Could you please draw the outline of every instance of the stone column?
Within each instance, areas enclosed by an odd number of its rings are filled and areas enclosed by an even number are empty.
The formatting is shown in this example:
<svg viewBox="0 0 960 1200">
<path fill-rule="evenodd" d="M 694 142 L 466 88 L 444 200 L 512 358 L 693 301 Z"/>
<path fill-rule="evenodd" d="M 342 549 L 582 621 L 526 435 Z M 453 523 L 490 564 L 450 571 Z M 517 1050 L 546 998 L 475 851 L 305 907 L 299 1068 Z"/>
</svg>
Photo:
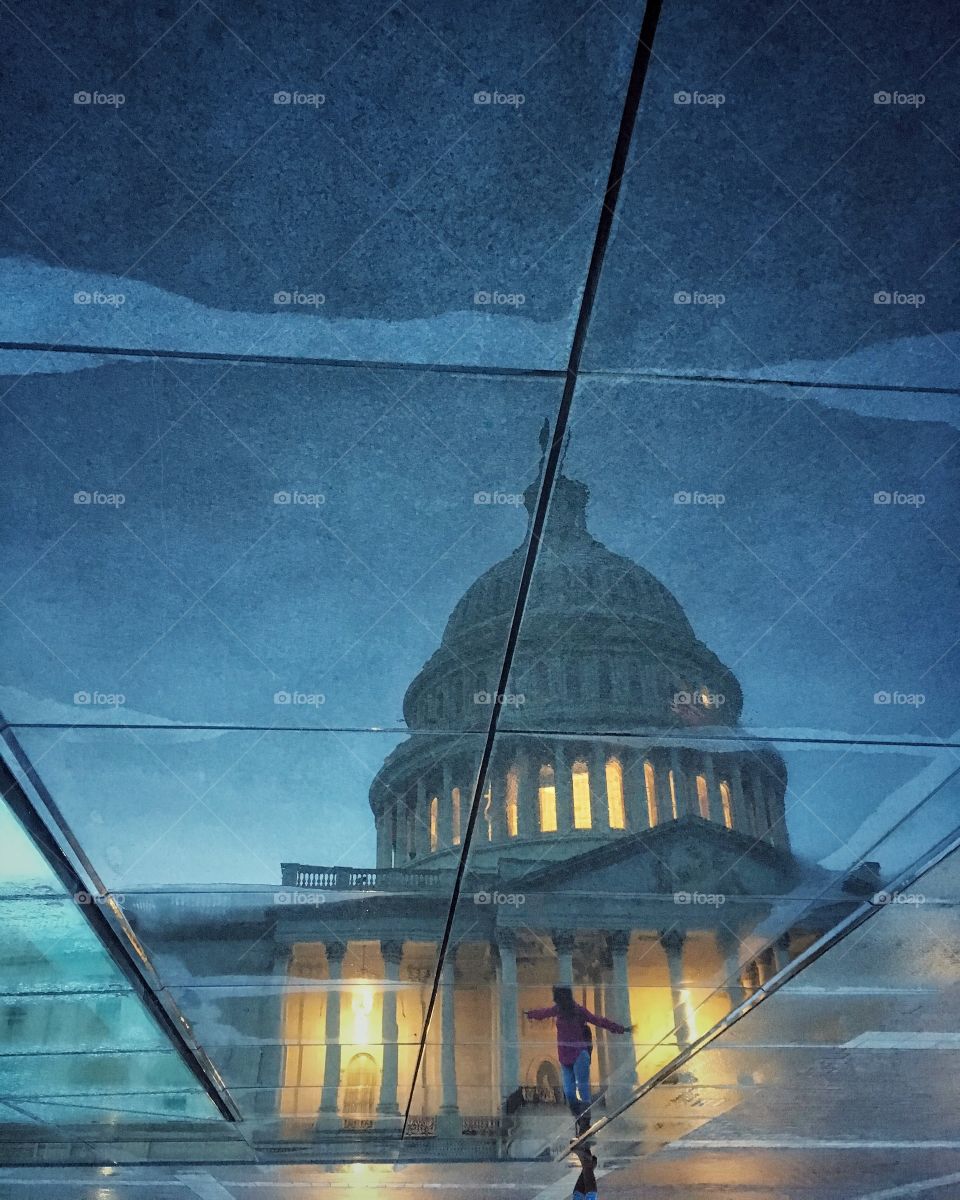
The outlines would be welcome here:
<svg viewBox="0 0 960 1200">
<path fill-rule="evenodd" d="M 488 769 L 488 780 L 491 791 L 491 819 L 492 839 L 493 843 L 502 843 L 508 840 L 505 805 L 506 801 L 506 770 L 502 760 L 492 758 Z"/>
<path fill-rule="evenodd" d="M 420 858 L 430 853 L 429 809 L 430 799 L 427 793 L 426 781 L 422 777 L 417 780 L 415 807 L 413 817 L 414 841 L 414 857 Z"/>
<path fill-rule="evenodd" d="M 340 1039 L 342 963 L 348 947 L 342 941 L 328 942 L 325 947 L 328 967 L 328 987 L 326 993 L 324 1070 L 319 1120 L 326 1128 L 339 1125 L 338 1107 L 341 1067 L 341 1048 Z"/>
<path fill-rule="evenodd" d="M 673 930 L 660 933 L 660 941 L 666 954 L 676 1035 L 679 1049 L 683 1050 L 690 1044 L 691 1038 L 681 993 L 683 989 L 683 966 L 682 955 L 685 937 L 680 931 Z"/>
<path fill-rule="evenodd" d="M 519 1086 L 518 1014 L 517 1009 L 518 998 L 516 952 L 516 936 L 512 931 L 502 930 L 497 932 L 497 946 L 500 965 L 499 980 L 500 1028 L 500 1089 L 501 1107 Z"/>
<path fill-rule="evenodd" d="M 654 767 L 658 814 L 658 818 L 661 823 L 669 821 L 672 817 L 671 799 L 668 773 L 670 766 L 670 753 L 664 750 L 660 750 L 649 756 Z"/>
<path fill-rule="evenodd" d="M 630 933 L 626 931 L 616 931 L 609 936 L 609 943 L 612 959 L 612 987 L 611 992 L 612 1012 L 607 1013 L 610 1018 L 628 1027 L 633 1024 L 631 1012 L 628 969 L 628 957 Z M 624 1097 L 637 1088 L 636 1051 L 632 1030 L 623 1035 L 613 1035 L 612 1045 L 615 1049 L 615 1085 Z"/>
<path fill-rule="evenodd" d="M 452 795 L 453 781 L 451 764 L 449 758 L 445 758 L 442 765 L 442 791 L 439 798 L 438 811 L 438 827 L 437 846 L 438 850 L 449 848 L 453 845 L 453 799 Z"/>
<path fill-rule="evenodd" d="M 607 1086 L 610 1078 L 610 1063 L 608 1051 L 608 1038 L 607 1031 L 594 1027 L 593 1032 L 595 1053 L 594 1054 L 600 1086 Z M 603 967 L 597 966 L 588 971 L 588 978 L 592 986 L 592 996 L 589 1006 L 597 1016 L 608 1016 L 608 1005 L 604 990 Z"/>
<path fill-rule="evenodd" d="M 743 986 L 742 971 L 739 960 L 741 949 L 739 938 L 725 926 L 720 926 L 715 932 L 716 945 L 723 961 L 723 976 L 732 1011 L 745 1000 L 747 993 Z"/>
<path fill-rule="evenodd" d="M 754 830 L 757 837 L 767 839 L 768 833 L 764 800 L 764 778 L 762 769 L 757 761 L 753 760 L 750 766 L 749 776 L 751 785 L 752 803 L 755 824 Z"/>
<path fill-rule="evenodd" d="M 750 822 L 744 795 L 741 765 L 739 758 L 731 757 L 729 761 L 729 767 L 733 828 L 742 833 L 746 834 L 751 832 Z"/>
<path fill-rule="evenodd" d="M 722 807 L 713 755 L 706 752 L 703 756 L 703 773 L 706 779 L 708 802 L 709 819 L 722 825 L 723 821 Z"/>
<path fill-rule="evenodd" d="M 378 869 L 388 868 L 392 865 L 393 817 L 394 808 L 392 802 L 388 800 L 385 804 L 376 821 L 377 844 L 376 851 L 376 865 Z"/>
<path fill-rule="evenodd" d="M 773 945 L 772 950 L 774 972 L 778 973 L 786 968 L 789 964 L 791 960 L 790 943 L 790 935 L 787 933 L 776 940 Z"/>
<path fill-rule="evenodd" d="M 573 953 L 575 946 L 575 938 L 573 934 L 568 932 L 555 932 L 551 935 L 557 957 L 557 983 L 572 988 L 573 984 Z"/>
<path fill-rule="evenodd" d="M 377 1113 L 385 1117 L 393 1117 L 400 1114 L 397 1101 L 399 1033 L 397 1018 L 397 987 L 400 977 L 400 967 L 403 951 L 403 942 L 384 940 L 380 944 L 384 970 L 385 987 L 382 996 L 381 1038 L 382 1046 L 382 1069 Z"/>
<path fill-rule="evenodd" d="M 684 817 L 688 812 L 687 790 L 685 784 L 685 773 L 681 765 L 681 759 L 678 749 L 672 746 L 669 751 L 670 770 L 673 774 L 674 786 L 674 791 L 676 798 L 677 819 Z M 672 812 L 672 800 L 668 799 L 668 812 Z M 670 789 L 668 779 L 668 798 Z"/>
<path fill-rule="evenodd" d="M 538 776 L 537 771 L 529 754 L 524 748 L 517 753 L 516 762 L 518 774 L 518 837 L 523 838 L 535 837 L 539 831 L 538 798 Z"/>
<path fill-rule="evenodd" d="M 455 1007 L 455 949 L 450 945 L 441 971 L 441 1036 L 439 1050 L 441 1061 L 441 1103 L 439 1111 L 438 1131 L 441 1136 L 454 1137 L 459 1136 L 460 1130 L 457 1090 Z"/>
<path fill-rule="evenodd" d="M 556 746 L 554 767 L 555 771 L 555 788 L 557 815 L 557 833 L 563 835 L 572 832 L 574 828 L 573 794 L 572 787 L 571 769 L 564 743 L 558 742 Z"/>
<path fill-rule="evenodd" d="M 606 782 L 606 754 L 604 748 L 598 743 L 593 743 L 588 762 L 592 828 L 607 832 L 611 829 L 610 818 L 609 799 Z M 625 772 L 622 771 L 622 785 L 625 790 Z M 624 796 L 624 808 L 626 808 L 626 801 Z"/>
<path fill-rule="evenodd" d="M 626 831 L 635 832 L 649 828 L 643 763 L 645 759 L 641 753 L 629 750 L 619 750 L 617 755 L 622 767 Z"/>
</svg>

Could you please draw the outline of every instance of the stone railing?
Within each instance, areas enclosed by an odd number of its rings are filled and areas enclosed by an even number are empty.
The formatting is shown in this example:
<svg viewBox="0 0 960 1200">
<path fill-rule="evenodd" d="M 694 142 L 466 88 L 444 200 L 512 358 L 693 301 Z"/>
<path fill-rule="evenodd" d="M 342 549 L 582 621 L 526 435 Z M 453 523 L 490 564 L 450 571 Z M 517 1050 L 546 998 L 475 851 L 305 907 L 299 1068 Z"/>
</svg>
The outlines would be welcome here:
<svg viewBox="0 0 960 1200">
<path fill-rule="evenodd" d="M 336 866 L 319 866 L 297 863 L 281 863 L 282 886 L 341 891 L 361 890 L 396 891 L 426 891 L 449 892 L 454 878 L 454 870 L 387 868 L 360 868 Z"/>
</svg>

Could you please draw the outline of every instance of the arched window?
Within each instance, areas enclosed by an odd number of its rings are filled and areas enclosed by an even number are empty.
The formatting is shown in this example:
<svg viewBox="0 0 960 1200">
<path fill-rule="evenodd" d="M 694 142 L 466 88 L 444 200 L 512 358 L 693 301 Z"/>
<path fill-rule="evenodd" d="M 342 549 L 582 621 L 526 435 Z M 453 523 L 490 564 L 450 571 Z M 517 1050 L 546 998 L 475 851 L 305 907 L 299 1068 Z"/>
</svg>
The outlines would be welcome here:
<svg viewBox="0 0 960 1200">
<path fill-rule="evenodd" d="M 626 829 L 623 789 L 623 776 L 621 764 L 618 759 L 611 757 L 605 763 L 605 777 L 610 829 Z"/>
<path fill-rule="evenodd" d="M 589 773 L 587 765 L 583 760 L 576 760 L 572 767 L 572 781 L 574 816 L 574 828 L 579 829 L 590 829 L 592 825 L 591 803 Z"/>
<path fill-rule="evenodd" d="M 516 837 L 518 833 L 518 810 L 519 776 L 517 767 L 511 767 L 507 774 L 506 781 L 506 797 L 505 801 L 507 832 L 509 837 Z"/>
<path fill-rule="evenodd" d="M 652 829 L 658 824 L 659 818 L 656 790 L 656 779 L 654 765 L 648 760 L 644 760 L 644 776 L 649 824 Z"/>
<path fill-rule="evenodd" d="M 555 777 L 554 768 L 549 765 L 545 765 L 540 768 L 538 793 L 539 809 L 539 820 L 541 832 L 555 832 L 557 828 L 557 818 Z"/>
<path fill-rule="evenodd" d="M 343 1107 L 343 1113 L 355 1116 L 372 1116 L 375 1111 L 379 1079 L 379 1072 L 375 1061 L 369 1053 L 356 1053 L 350 1060 L 346 1068 Z"/>
<path fill-rule="evenodd" d="M 670 769 L 668 773 L 669 789 L 671 801 L 672 815 L 673 819 L 678 819 L 678 813 L 677 782 L 673 769 Z"/>
<path fill-rule="evenodd" d="M 729 829 L 733 828 L 731 793 L 729 781 L 724 780 L 719 781 L 719 788 L 723 821 L 724 825 Z"/>
<path fill-rule="evenodd" d="M 431 852 L 436 851 L 438 843 L 439 800 L 436 795 L 430 798 L 429 807 L 429 839 Z"/>
<path fill-rule="evenodd" d="M 454 787 L 451 792 L 452 814 L 452 845 L 459 845 L 461 840 L 461 795 L 459 787 Z"/>
<path fill-rule="evenodd" d="M 700 814 L 705 820 L 710 820 L 710 810 L 708 786 L 706 777 L 702 774 L 696 775 L 696 785 L 698 804 Z"/>
</svg>

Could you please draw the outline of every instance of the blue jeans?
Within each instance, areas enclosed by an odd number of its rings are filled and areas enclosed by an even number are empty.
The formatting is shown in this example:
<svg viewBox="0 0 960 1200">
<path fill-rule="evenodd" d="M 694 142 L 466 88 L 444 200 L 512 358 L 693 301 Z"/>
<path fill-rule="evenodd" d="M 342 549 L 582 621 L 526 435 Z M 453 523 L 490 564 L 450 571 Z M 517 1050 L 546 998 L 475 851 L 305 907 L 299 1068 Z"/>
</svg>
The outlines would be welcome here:
<svg viewBox="0 0 960 1200">
<path fill-rule="evenodd" d="M 589 1077 L 590 1073 L 590 1055 L 584 1048 L 572 1065 L 561 1065 L 564 1095 L 574 1115 L 578 1117 L 590 1106 L 591 1101 Z"/>
</svg>

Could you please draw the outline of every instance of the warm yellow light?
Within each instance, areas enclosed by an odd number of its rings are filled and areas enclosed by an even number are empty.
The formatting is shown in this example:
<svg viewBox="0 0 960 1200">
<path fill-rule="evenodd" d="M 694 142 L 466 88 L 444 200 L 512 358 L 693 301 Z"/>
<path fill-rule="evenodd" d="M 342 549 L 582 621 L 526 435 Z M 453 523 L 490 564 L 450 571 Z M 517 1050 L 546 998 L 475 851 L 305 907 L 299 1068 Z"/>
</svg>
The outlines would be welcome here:
<svg viewBox="0 0 960 1200">
<path fill-rule="evenodd" d="M 353 1028 L 351 1041 L 355 1045 L 368 1045 L 370 1041 L 370 1019 L 372 1014 L 374 1002 L 374 988 L 369 985 L 359 985 L 351 988 L 351 1011 Z"/>
<path fill-rule="evenodd" d="M 436 851 L 438 844 L 438 834 L 439 798 L 435 796 L 430 799 L 429 814 L 429 834 L 430 848 L 431 852 Z"/>
<path fill-rule="evenodd" d="M 592 822 L 590 790 L 588 769 L 585 762 L 578 761 L 573 764 L 572 771 L 572 780 L 574 815 L 574 827 L 578 829 L 591 829 Z"/>
<path fill-rule="evenodd" d="M 554 782 L 554 769 L 548 765 L 541 768 L 539 782 L 539 812 L 541 832 L 553 832 L 557 830 L 556 792 Z"/>
<path fill-rule="evenodd" d="M 671 769 L 668 774 L 672 813 L 674 819 L 678 818 L 677 786 L 674 771 Z"/>
<path fill-rule="evenodd" d="M 452 843 L 459 846 L 461 838 L 461 795 L 459 787 L 453 787 L 451 796 L 452 804 Z"/>
<path fill-rule="evenodd" d="M 649 760 L 644 760 L 644 774 L 649 824 L 652 829 L 658 824 L 659 819 L 656 792 L 656 783 L 654 767 Z"/>
<path fill-rule="evenodd" d="M 689 990 L 684 988 L 680 990 L 679 994 L 684 1014 L 684 1019 L 688 1032 L 691 1041 L 695 1040 L 698 1035 L 696 1025 L 696 1013 Z"/>
<path fill-rule="evenodd" d="M 707 781 L 705 775 L 699 774 L 696 777 L 696 786 L 699 810 L 701 816 L 705 819 L 710 820 L 709 798 Z"/>
<path fill-rule="evenodd" d="M 722 780 L 719 785 L 723 822 L 727 828 L 733 829 L 732 809 L 730 784 L 725 780 Z"/>
<path fill-rule="evenodd" d="M 606 761 L 605 771 L 609 819 L 609 826 L 614 829 L 624 829 L 626 824 L 623 792 L 622 769 L 620 762 L 615 758 L 611 758 Z"/>
<path fill-rule="evenodd" d="M 512 768 L 507 772 L 506 787 L 506 816 L 508 837 L 514 837 L 518 836 L 518 808 L 519 786 L 519 776 L 516 768 Z"/>
</svg>

